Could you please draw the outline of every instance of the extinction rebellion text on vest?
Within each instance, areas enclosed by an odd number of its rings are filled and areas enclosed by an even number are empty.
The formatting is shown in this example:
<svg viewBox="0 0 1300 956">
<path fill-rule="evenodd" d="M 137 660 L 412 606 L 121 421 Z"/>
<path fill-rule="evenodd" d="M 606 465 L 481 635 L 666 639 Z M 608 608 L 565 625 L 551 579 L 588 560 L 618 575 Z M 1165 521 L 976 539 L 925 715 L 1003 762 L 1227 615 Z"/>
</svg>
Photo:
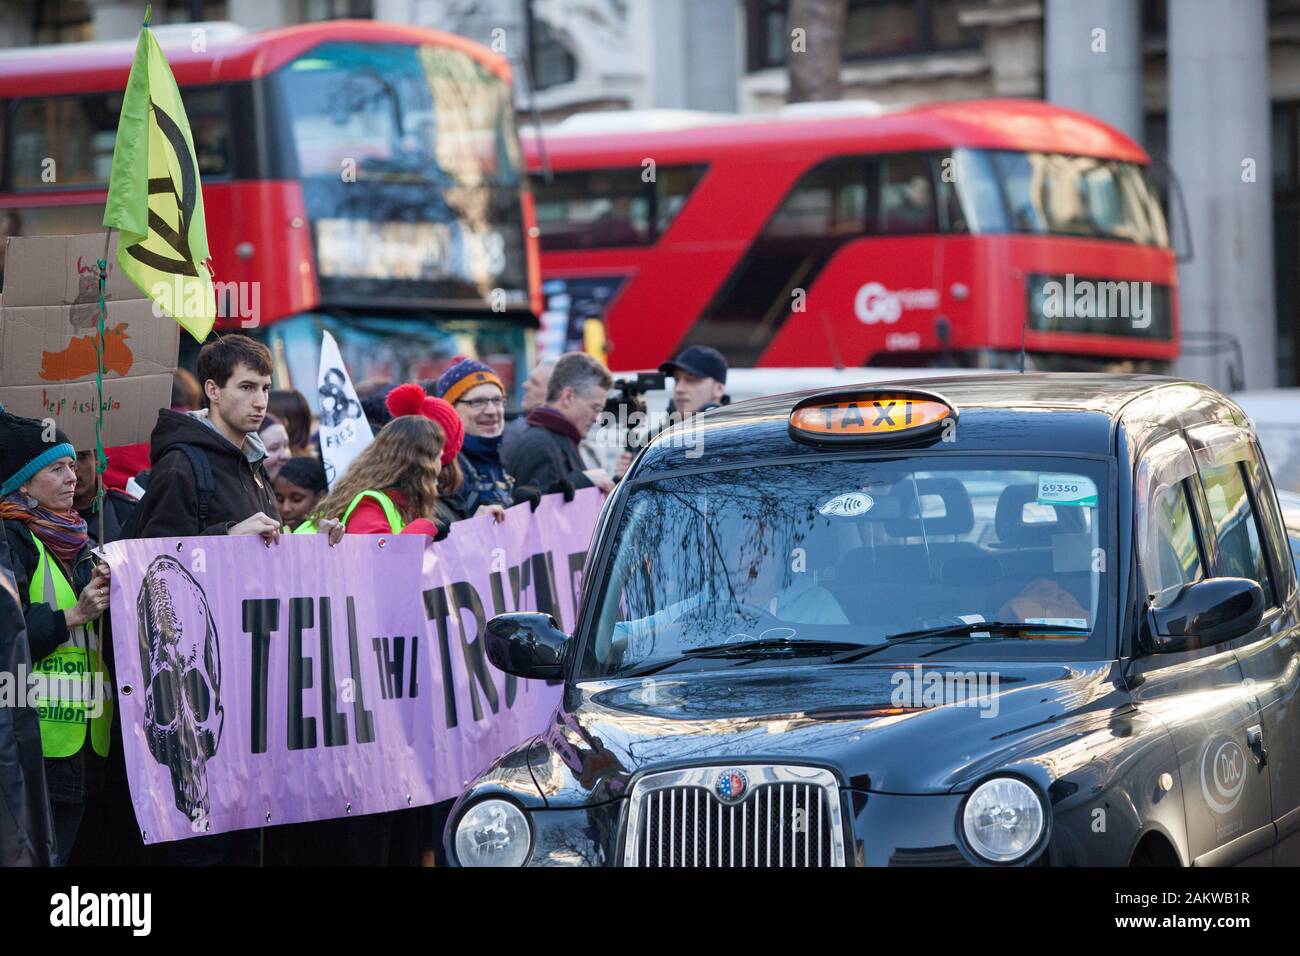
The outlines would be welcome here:
<svg viewBox="0 0 1300 956">
<path fill-rule="evenodd" d="M 102 716 L 108 697 L 104 672 L 82 673 L 49 673 L 46 659 L 31 672 L 21 663 L 16 672 L 0 671 L 0 707 L 9 708 L 24 706 L 37 710 L 40 719 L 67 722 L 82 722 Z"/>
</svg>

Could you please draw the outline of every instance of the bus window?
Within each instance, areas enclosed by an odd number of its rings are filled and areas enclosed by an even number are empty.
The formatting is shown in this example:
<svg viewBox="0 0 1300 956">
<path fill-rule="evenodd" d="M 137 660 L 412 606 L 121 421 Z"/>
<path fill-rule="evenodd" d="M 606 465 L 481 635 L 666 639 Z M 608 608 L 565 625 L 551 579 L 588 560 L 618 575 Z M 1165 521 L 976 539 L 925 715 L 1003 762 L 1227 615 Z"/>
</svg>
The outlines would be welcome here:
<svg viewBox="0 0 1300 956">
<path fill-rule="evenodd" d="M 764 238 L 786 238 L 860 235 L 866 231 L 868 196 L 867 182 L 870 163 L 865 157 L 842 157 L 821 164 L 806 174 L 793 188 L 764 230 Z"/>
<path fill-rule="evenodd" d="M 15 189 L 76 185 L 106 185 L 109 179 L 122 97 L 120 93 L 20 100 L 15 105 L 12 180 Z M 225 91 L 221 88 L 184 89 L 182 95 L 202 176 L 221 175 L 228 171 L 228 122 Z"/>
<path fill-rule="evenodd" d="M 939 189 L 941 214 L 946 209 L 951 210 L 952 201 L 948 196 L 955 195 L 960 208 L 960 218 L 964 228 L 950 226 L 944 231 L 967 231 L 977 233 L 998 233 L 1007 231 L 1005 210 L 997 175 L 992 165 L 990 154 L 986 151 L 957 149 L 949 156 L 939 156 Z M 949 223 L 956 223 L 959 217 L 949 210 L 948 215 Z"/>
<path fill-rule="evenodd" d="M 536 215 L 543 249 L 557 249 L 639 245 L 651 243 L 650 196 L 642 180 L 640 167 L 555 174 L 551 183 L 537 183 Z"/>
<path fill-rule="evenodd" d="M 640 168 L 592 170 L 554 174 L 550 183 L 540 176 L 532 177 L 542 249 L 559 249 L 651 245 L 672 224 L 705 172 L 706 165 L 659 167 L 654 182 L 644 182 Z"/>
<path fill-rule="evenodd" d="M 13 157 L 12 176 L 15 189 L 107 183 L 111 169 L 114 142 L 122 95 L 115 93 L 86 96 L 19 100 L 13 112 Z"/>
<path fill-rule="evenodd" d="M 687 199 L 702 177 L 706 167 L 702 165 L 659 168 L 656 186 L 656 204 L 655 223 L 656 237 L 666 231 L 683 207 Z"/>
<path fill-rule="evenodd" d="M 1080 156 L 1000 151 L 991 153 L 1006 196 L 1012 231 L 1115 239 L 1148 245 L 1167 246 L 1168 240 L 1163 217 L 1151 188 L 1136 165 Z"/>
<path fill-rule="evenodd" d="M 1010 219 L 1010 229 L 1016 232 L 1047 233 L 1046 217 L 1040 205 L 1040 198 L 1035 194 L 1036 173 L 1029 154 L 1006 152 L 1001 152 L 994 155 L 995 166 L 1004 188 Z"/>
<path fill-rule="evenodd" d="M 200 174 L 204 178 L 226 174 L 229 170 L 229 124 L 226 91 L 221 88 L 191 88 L 182 91 L 182 98 L 189 123 Z"/>
<path fill-rule="evenodd" d="M 295 150 L 308 217 L 313 222 L 322 302 L 359 304 L 369 300 L 484 303 L 498 287 L 506 291 L 507 303 L 527 300 L 527 261 L 519 195 L 521 167 L 508 84 L 461 50 L 440 47 L 342 41 L 321 43 L 274 74 L 281 107 Z"/>
<path fill-rule="evenodd" d="M 930 233 L 937 231 L 935 200 L 927 157 L 923 154 L 893 154 L 880 157 L 880 233 L 887 234 Z"/>
</svg>

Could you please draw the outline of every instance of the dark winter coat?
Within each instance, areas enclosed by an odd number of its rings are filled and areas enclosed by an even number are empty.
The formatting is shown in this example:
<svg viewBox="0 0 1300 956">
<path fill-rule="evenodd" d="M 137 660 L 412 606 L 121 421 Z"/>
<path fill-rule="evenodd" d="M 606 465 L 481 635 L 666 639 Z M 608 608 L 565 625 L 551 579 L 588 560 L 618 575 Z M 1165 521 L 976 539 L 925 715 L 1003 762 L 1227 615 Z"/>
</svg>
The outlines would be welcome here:
<svg viewBox="0 0 1300 956">
<path fill-rule="evenodd" d="M 463 479 L 461 487 L 456 493 L 439 497 L 439 517 L 449 516 L 452 521 L 463 520 L 473 516 L 479 507 L 494 504 L 508 509 L 513 503 L 512 492 L 515 484 L 513 477 L 506 472 L 498 451 L 499 441 L 490 440 L 478 442 L 483 448 L 473 448 L 467 435 L 466 448 L 456 457 Z"/>
<path fill-rule="evenodd" d="M 575 488 L 594 487 L 584 472 L 586 467 L 580 455 L 578 445 L 570 438 L 536 424 L 530 424 L 515 442 L 509 446 L 504 458 L 505 469 L 515 480 L 516 484 L 533 486 L 544 494 L 559 480 L 569 481 Z"/>
<path fill-rule="evenodd" d="M 54 839 L 43 763 L 37 712 L 23 701 L 16 701 L 17 706 L 0 706 L 0 867 L 19 866 L 48 866 L 51 861 Z M 12 562 L 8 542 L 9 524 L 0 520 L 0 671 L 11 675 L 30 672 L 32 661 L 28 648 L 22 602 L 11 567 Z"/>
<path fill-rule="evenodd" d="M 278 521 L 278 508 L 271 482 L 263 465 L 265 450 L 255 435 L 249 436 L 242 451 L 199 416 L 164 409 L 159 412 L 159 418 L 151 437 L 151 468 L 148 491 L 139 503 L 135 536 L 140 538 L 227 534 L 231 528 L 259 511 Z M 194 445 L 206 454 L 213 474 L 214 489 L 204 527 L 199 526 L 197 481 L 192 463 L 185 453 L 175 448 L 180 444 Z"/>
<path fill-rule="evenodd" d="M 78 510 L 87 523 L 88 531 L 94 545 L 111 543 L 123 538 L 123 530 L 136 505 L 135 499 L 125 493 L 115 489 L 106 489 L 104 500 L 104 542 L 99 542 L 99 516 L 95 501 L 87 508 Z"/>
</svg>

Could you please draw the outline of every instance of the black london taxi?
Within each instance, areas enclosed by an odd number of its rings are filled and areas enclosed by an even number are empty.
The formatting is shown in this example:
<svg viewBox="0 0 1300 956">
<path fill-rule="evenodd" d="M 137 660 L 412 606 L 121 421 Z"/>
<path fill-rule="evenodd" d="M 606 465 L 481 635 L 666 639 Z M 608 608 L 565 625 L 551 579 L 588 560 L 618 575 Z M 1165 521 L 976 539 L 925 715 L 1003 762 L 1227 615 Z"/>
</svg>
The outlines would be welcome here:
<svg viewBox="0 0 1300 956">
<path fill-rule="evenodd" d="M 516 614 L 494 618 L 485 637 L 491 662 L 520 677 L 562 680 L 563 697 L 544 732 L 504 754 L 467 787 L 444 834 L 450 858 L 461 866 L 681 866 L 1214 865 L 1300 862 L 1299 594 L 1276 495 L 1250 421 L 1227 397 L 1201 384 L 1154 376 L 1004 374 L 978 378 L 938 378 L 770 397 L 727 407 L 661 434 L 606 502 L 593 539 L 575 634 L 562 634 L 548 615 Z"/>
</svg>

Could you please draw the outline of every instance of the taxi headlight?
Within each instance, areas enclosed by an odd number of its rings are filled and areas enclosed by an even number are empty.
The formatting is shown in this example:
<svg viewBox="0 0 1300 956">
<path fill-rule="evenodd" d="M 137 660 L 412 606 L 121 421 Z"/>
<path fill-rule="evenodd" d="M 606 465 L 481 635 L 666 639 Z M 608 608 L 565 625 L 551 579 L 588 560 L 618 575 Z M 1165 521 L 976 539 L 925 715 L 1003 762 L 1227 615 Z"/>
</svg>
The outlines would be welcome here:
<svg viewBox="0 0 1300 956">
<path fill-rule="evenodd" d="M 1010 863 L 1022 858 L 1036 846 L 1045 829 L 1046 809 L 1037 792 L 1024 781 L 1011 777 L 998 777 L 986 781 L 973 791 L 965 804 L 962 816 L 963 832 L 970 848 L 983 859 L 997 863 Z"/>
<path fill-rule="evenodd" d="M 532 839 L 529 824 L 522 810 L 507 800 L 487 799 L 473 805 L 460 819 L 455 833 L 455 850 L 459 863 L 466 867 L 522 867 L 528 858 Z"/>
</svg>

